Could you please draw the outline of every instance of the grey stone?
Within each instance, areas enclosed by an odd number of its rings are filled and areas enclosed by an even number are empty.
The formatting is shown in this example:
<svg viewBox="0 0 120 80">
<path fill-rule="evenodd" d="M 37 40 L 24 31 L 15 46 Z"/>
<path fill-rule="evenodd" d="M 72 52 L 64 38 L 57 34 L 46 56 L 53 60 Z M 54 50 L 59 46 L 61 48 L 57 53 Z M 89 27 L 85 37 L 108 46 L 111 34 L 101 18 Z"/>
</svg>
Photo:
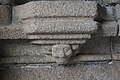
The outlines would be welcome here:
<svg viewBox="0 0 120 80">
<path fill-rule="evenodd" d="M 59 44 L 57 45 L 53 45 L 52 48 L 52 56 L 55 61 L 59 64 L 67 64 L 68 61 L 72 55 L 72 49 L 70 45 L 63 44 Z"/>
<path fill-rule="evenodd" d="M 60 65 L 62 66 L 54 65 L 40 65 L 36 64 L 35 66 L 35 64 L 31 65 L 16 65 L 4 66 L 4 68 L 2 68 L 0 72 L 1 78 L 3 80 L 119 80 L 120 78 L 120 73 L 119 69 L 120 67 L 120 63 L 118 62 L 114 62 L 113 64 L 103 63 L 91 63 L 72 65 L 64 66 Z"/>
<path fill-rule="evenodd" d="M 13 14 L 16 18 L 17 16 L 19 20 L 20 17 L 20 19 L 24 19 L 34 17 L 59 17 L 72 16 L 70 17 L 75 16 L 80 16 L 78 17 L 82 16 L 95 17 L 97 12 L 97 2 L 95 1 L 31 1 L 33 2 L 29 2 L 25 4 L 13 7 Z"/>
<path fill-rule="evenodd" d="M 11 22 L 11 18 L 12 14 L 11 7 L 7 5 L 0 5 L 0 25 L 5 24 L 10 24 Z"/>
<path fill-rule="evenodd" d="M 116 36 L 118 32 L 118 25 L 116 21 L 106 21 L 102 23 L 102 32 L 103 36 Z"/>
<path fill-rule="evenodd" d="M 116 21 L 106 21 L 102 22 L 100 27 L 98 29 L 97 33 L 92 36 L 92 38 L 98 38 L 103 37 L 116 36 L 118 35 L 118 31 L 119 27 L 118 26 L 118 22 Z"/>
<path fill-rule="evenodd" d="M 104 37 L 106 38 L 95 38 L 85 41 L 87 42 L 83 45 L 82 46 L 80 49 L 80 53 L 78 55 L 81 57 L 78 59 L 81 59 L 81 61 L 89 61 L 90 59 L 90 61 L 105 60 L 111 60 L 110 47 L 110 38 L 108 37 Z"/>
<path fill-rule="evenodd" d="M 116 6 L 116 18 L 119 19 L 120 19 L 120 5 L 118 3 Z"/>
<path fill-rule="evenodd" d="M 36 44 L 42 45 L 42 44 L 46 45 L 50 45 L 61 44 L 83 44 L 87 41 L 85 40 L 35 40 L 30 43 L 35 45 Z"/>
<path fill-rule="evenodd" d="M 16 56 L 17 57 L 22 56 L 20 57 L 25 56 L 36 56 L 34 55 L 39 56 L 45 56 L 46 54 L 50 54 L 49 55 L 53 53 L 51 53 L 52 45 L 32 45 L 30 44 L 31 40 L 23 40 L 19 39 L 21 40 L 12 39 L 8 39 L 8 40 L 3 39 L 1 40 L 0 41 L 0 54 L 1 52 L 0 56 L 9 57 L 15 57 Z"/>
<path fill-rule="evenodd" d="M 32 41 L 24 40 L 1 40 L 0 49 L 1 56 L 5 56 L 0 58 L 0 63 L 28 63 L 26 64 L 31 63 L 49 63 L 54 62 L 55 64 L 55 60 L 53 59 L 52 58 L 52 45 L 31 45 L 28 43 Z M 111 60 L 110 47 L 110 39 L 108 38 L 100 38 L 96 39 L 92 39 L 87 41 L 87 43 L 83 44 L 80 49 L 78 54 L 76 55 L 78 56 L 76 56 L 73 51 L 73 55 L 70 59 L 68 63 L 75 63 L 92 61 L 106 61 Z M 80 47 L 73 45 L 72 44 L 72 49 L 74 50 Z"/>
<path fill-rule="evenodd" d="M 115 7 L 113 6 L 106 6 L 106 13 L 101 17 L 105 20 L 107 20 L 111 21 L 112 19 L 112 21 L 116 19 L 115 9 L 114 11 Z"/>
<path fill-rule="evenodd" d="M 103 0 L 103 2 L 107 4 L 108 2 L 108 4 L 111 3 L 119 3 L 120 1 L 118 0 Z"/>
<path fill-rule="evenodd" d="M 44 39 L 42 40 L 47 39 L 51 39 L 49 40 L 58 39 L 87 39 L 91 38 L 91 35 L 89 34 L 39 34 L 37 35 L 28 35 L 29 37 L 27 38 L 32 39 Z"/>
<path fill-rule="evenodd" d="M 0 39 L 28 39 L 28 36 L 24 33 L 22 27 L 21 29 L 22 24 L 16 24 L 12 23 L 11 25 L 0 25 Z"/>
<path fill-rule="evenodd" d="M 118 23 L 119 31 L 118 29 L 119 33 L 118 31 L 118 36 L 120 36 L 120 21 L 119 19 L 117 23 Z"/>
<path fill-rule="evenodd" d="M 112 39 L 112 45 L 113 43 L 112 50 L 112 54 L 113 60 L 117 60 L 115 61 L 120 60 L 120 43 L 119 39 L 120 39 L 119 37 L 115 37 L 113 38 Z"/>
<path fill-rule="evenodd" d="M 0 4 L 10 4 L 14 3 L 15 0 L 0 0 Z"/>
<path fill-rule="evenodd" d="M 24 23 L 23 28 L 25 33 L 29 34 L 33 34 L 48 33 L 86 33 L 84 34 L 89 33 L 95 33 L 97 30 L 99 25 L 100 24 L 94 21 L 93 22 L 93 18 L 48 18 L 46 19 L 40 18 L 38 19 L 33 19 L 25 20 Z"/>
<path fill-rule="evenodd" d="M 57 62 L 50 57 L 40 56 L 36 55 L 38 56 L 20 56 L 8 57 L 4 57 L 0 58 L 0 64 L 32 64 L 32 63 L 36 64 L 40 64 L 41 62 L 41 64 L 46 63 L 55 63 Z"/>
</svg>

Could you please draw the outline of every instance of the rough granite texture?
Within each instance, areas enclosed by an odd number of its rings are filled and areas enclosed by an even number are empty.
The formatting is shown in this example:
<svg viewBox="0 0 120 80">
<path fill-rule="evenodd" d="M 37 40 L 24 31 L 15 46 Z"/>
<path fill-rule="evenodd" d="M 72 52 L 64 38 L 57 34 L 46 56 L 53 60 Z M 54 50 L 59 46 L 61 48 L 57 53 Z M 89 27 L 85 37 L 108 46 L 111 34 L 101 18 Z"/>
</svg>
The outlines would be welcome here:
<svg viewBox="0 0 120 80">
<path fill-rule="evenodd" d="M 0 73 L 1 75 L 1 79 L 4 80 L 119 80 L 120 78 L 120 72 L 119 67 L 120 69 L 120 63 L 118 62 L 114 62 L 113 64 L 103 63 L 90 63 L 82 64 L 70 65 L 64 66 L 60 65 L 62 66 L 56 65 L 43 65 L 45 64 L 37 65 L 25 65 L 7 66 L 1 69 Z"/>
<path fill-rule="evenodd" d="M 113 43 L 112 42 L 113 46 L 113 50 L 112 48 L 113 52 L 113 58 L 114 60 L 118 60 L 119 62 L 120 58 L 120 43 L 119 39 L 120 39 L 119 37 L 116 37 L 112 39 Z"/>
<path fill-rule="evenodd" d="M 120 33 L 120 0 L 78 0 L 56 0 L 58 1 L 52 0 L 49 1 L 45 0 L 15 0 L 15 4 L 13 0 L 0 0 L 0 76 L 0 80 L 119 80 L 120 78 L 119 74 L 120 64 L 120 37 L 119 39 Z M 60 64 L 66 64 L 64 65 L 58 65 Z"/>
<path fill-rule="evenodd" d="M 22 5 L 13 7 L 13 13 L 17 14 L 14 16 L 17 16 L 23 19 L 25 18 L 38 17 L 51 17 L 55 16 L 58 17 L 73 16 L 83 16 L 81 17 L 86 16 L 95 17 L 97 12 L 97 5 L 96 1 L 91 1 L 93 2 L 89 1 L 33 1 Z"/>
<path fill-rule="evenodd" d="M 117 19 L 120 19 L 120 5 L 118 3 L 116 6 L 116 15 Z"/>
<path fill-rule="evenodd" d="M 59 18 L 51 18 L 53 19 L 49 18 L 47 19 L 43 19 L 39 18 L 41 19 L 33 19 L 25 20 L 24 23 L 23 28 L 25 33 L 31 34 L 34 33 L 32 34 L 43 33 L 95 33 L 97 31 L 98 27 L 99 26 L 97 22 L 93 21 L 93 18 L 64 18 L 66 19 L 62 18 L 58 19 Z"/>
<path fill-rule="evenodd" d="M 14 3 L 15 0 L 0 0 L 0 4 L 6 5 L 4 4 L 9 5 L 13 3 Z"/>
<path fill-rule="evenodd" d="M 103 22 L 102 25 L 102 33 L 101 34 L 105 36 L 116 36 L 118 31 L 118 25 L 116 21 L 105 21 L 107 22 Z"/>
<path fill-rule="evenodd" d="M 12 13 L 11 8 L 9 5 L 0 5 L 0 25 L 6 24 L 10 24 L 11 22 Z"/>
<path fill-rule="evenodd" d="M 89 34 L 39 34 L 37 35 L 28 35 L 30 36 L 27 38 L 31 39 L 44 39 L 42 40 L 47 39 L 55 40 L 58 39 L 83 39 L 81 40 L 86 39 L 90 39 L 91 37 L 91 35 Z"/>
</svg>

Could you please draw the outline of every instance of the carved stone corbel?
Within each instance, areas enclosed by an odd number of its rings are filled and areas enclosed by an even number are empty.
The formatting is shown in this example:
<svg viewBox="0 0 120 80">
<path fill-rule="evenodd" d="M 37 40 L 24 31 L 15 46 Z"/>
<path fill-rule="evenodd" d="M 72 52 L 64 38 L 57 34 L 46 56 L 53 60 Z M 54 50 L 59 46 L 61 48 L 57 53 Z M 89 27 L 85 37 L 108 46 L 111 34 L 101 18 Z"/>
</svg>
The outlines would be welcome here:
<svg viewBox="0 0 120 80">
<path fill-rule="evenodd" d="M 85 43 L 87 39 L 91 38 L 91 34 L 95 34 L 97 32 L 99 24 L 98 22 L 94 21 L 95 18 L 99 16 L 98 13 L 98 5 L 96 1 L 55 1 L 53 4 L 53 1 L 38 1 L 34 2 L 29 2 L 21 6 L 17 6 L 13 8 L 13 13 L 19 13 L 15 16 L 20 16 L 18 17 L 18 21 L 20 20 L 23 25 L 23 32 L 30 36 L 28 38 L 34 40 L 30 43 L 33 45 L 49 45 L 51 46 L 51 50 L 49 53 L 48 57 L 51 57 L 55 61 L 59 64 L 64 64 L 68 63 L 70 58 L 78 53 L 79 53 L 80 47 L 79 45 L 81 45 Z M 90 5 L 91 5 L 91 7 L 87 6 Z M 30 6 L 29 7 L 29 8 L 26 7 Z M 91 8 L 92 6 L 92 10 Z"/>
<path fill-rule="evenodd" d="M 69 60 L 72 55 L 72 51 L 73 53 L 71 46 L 69 45 L 63 44 L 59 44 L 57 45 L 53 45 L 52 48 L 52 58 L 59 64 L 66 64 Z"/>
</svg>

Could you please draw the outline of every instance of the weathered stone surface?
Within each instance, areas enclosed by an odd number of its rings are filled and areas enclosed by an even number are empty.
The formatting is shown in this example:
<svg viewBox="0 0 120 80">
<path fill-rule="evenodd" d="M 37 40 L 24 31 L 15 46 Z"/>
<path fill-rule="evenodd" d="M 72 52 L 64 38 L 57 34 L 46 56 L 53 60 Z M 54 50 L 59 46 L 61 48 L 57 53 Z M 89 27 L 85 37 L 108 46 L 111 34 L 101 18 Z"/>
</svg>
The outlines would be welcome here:
<svg viewBox="0 0 120 80">
<path fill-rule="evenodd" d="M 28 39 L 28 36 L 24 33 L 22 27 L 21 29 L 22 24 L 16 24 L 12 23 L 11 25 L 1 25 L 0 28 L 0 39 Z"/>
<path fill-rule="evenodd" d="M 19 56 L 15 57 L 17 56 L 11 57 L 1 57 L 0 60 L 0 64 L 39 64 L 42 63 L 40 64 L 49 63 L 56 63 L 56 62 L 51 56 L 47 56 L 47 57 L 43 55 L 44 56 L 40 56 L 39 55 L 35 56 Z M 91 55 L 87 54 L 89 55 L 83 55 L 75 56 L 70 58 L 67 64 L 78 64 L 82 62 L 86 63 L 89 62 L 93 62 L 102 61 L 102 62 L 106 61 L 110 61 L 111 59 L 109 55 L 105 55 L 95 54 L 97 55 L 93 54 L 95 55 Z"/>
<path fill-rule="evenodd" d="M 116 37 L 111 40 L 113 41 L 112 44 L 113 44 L 112 51 L 112 56 L 114 60 L 120 60 L 120 39 L 119 41 L 120 38 L 118 37 Z"/>
<path fill-rule="evenodd" d="M 118 32 L 118 25 L 116 21 L 105 21 L 107 22 L 103 22 L 102 25 L 102 33 L 99 34 L 102 34 L 104 36 L 116 36 Z"/>
<path fill-rule="evenodd" d="M 30 64 L 35 63 L 33 64 L 38 64 L 43 63 L 41 64 L 46 63 L 54 63 L 52 62 L 57 63 L 50 57 L 51 58 L 43 56 L 37 56 L 39 55 L 35 56 L 25 56 L 11 57 L 4 57 L 0 58 L 0 64 Z"/>
<path fill-rule="evenodd" d="M 116 15 L 115 8 L 114 6 L 106 6 L 106 13 L 101 17 L 105 20 L 110 20 L 108 21 L 115 20 L 116 19 Z"/>
<path fill-rule="evenodd" d="M 1 68 L 0 75 L 1 75 L 1 79 L 4 80 L 119 80 L 120 78 L 120 73 L 119 69 L 120 67 L 120 63 L 118 62 L 116 62 L 112 64 L 104 63 L 91 63 L 72 65 L 64 66 L 60 65 L 62 66 L 54 65 L 33 65 L 35 64 L 27 65 L 16 65 L 6 66 L 3 68 Z"/>
<path fill-rule="evenodd" d="M 5 24 L 10 24 L 11 22 L 11 15 L 12 17 L 11 7 L 7 5 L 0 5 L 0 25 Z"/>
<path fill-rule="evenodd" d="M 118 3 L 116 6 L 116 15 L 117 19 L 120 19 L 120 5 Z"/>
<path fill-rule="evenodd" d="M 41 44 L 49 45 L 62 44 L 83 44 L 87 41 L 85 40 L 35 40 L 30 43 L 32 44 L 36 44 L 43 45 Z"/>
<path fill-rule="evenodd" d="M 1 57 L 0 59 L 0 63 L 49 63 L 54 62 L 55 64 L 55 60 L 52 59 L 52 45 L 31 45 L 28 43 L 32 41 L 24 40 L 1 40 L 0 47 L 0 53 L 1 53 L 0 55 L 4 57 Z M 106 61 L 111 60 L 110 47 L 110 39 L 108 38 L 100 38 L 96 39 L 88 40 L 87 43 L 83 44 L 79 51 L 81 52 L 77 54 L 77 56 L 75 55 L 71 57 L 69 62 L 67 63 L 75 63 L 91 61 Z M 74 44 L 73 46 L 75 47 Z M 75 49 L 77 48 L 72 48 Z"/>
<path fill-rule="evenodd" d="M 84 62 L 86 59 L 86 61 L 91 60 L 89 61 L 93 61 L 97 60 L 95 61 L 100 60 L 111 60 L 110 47 L 110 38 L 108 37 L 104 38 L 99 38 L 87 40 L 85 44 L 83 45 L 82 46 L 80 50 L 80 53 L 77 55 L 81 56 L 81 60 L 83 57 Z"/>
<path fill-rule="evenodd" d="M 10 4 L 14 3 L 15 0 L 0 0 L 0 4 Z"/>
<path fill-rule="evenodd" d="M 120 1 L 120 0 L 103 0 L 103 3 L 119 3 Z"/>
<path fill-rule="evenodd" d="M 97 12 L 97 2 L 95 1 L 32 1 L 34 2 L 29 2 L 25 4 L 18 6 L 13 7 L 13 13 L 15 17 L 18 17 L 23 19 L 27 18 L 36 17 L 51 17 L 55 16 L 57 17 L 72 16 L 86 16 L 95 17 Z"/>
<path fill-rule="evenodd" d="M 12 57 L 17 56 L 18 57 L 19 56 L 23 57 L 21 56 L 36 56 L 34 55 L 39 56 L 43 56 L 44 55 L 45 57 L 45 54 L 52 54 L 51 51 L 52 46 L 50 45 L 32 45 L 30 44 L 31 40 L 25 40 L 19 39 L 21 40 L 17 40 L 11 39 L 13 40 L 9 39 L 11 40 L 6 40 L 2 39 L 4 40 L 0 40 L 0 54 L 1 52 L 0 56 L 8 57 Z"/>
<path fill-rule="evenodd" d="M 27 38 L 32 39 L 87 39 L 91 38 L 91 35 L 89 34 L 39 34 L 37 35 L 28 35 L 29 37 Z"/>
<path fill-rule="evenodd" d="M 67 64 L 69 60 L 72 55 L 73 51 L 72 53 L 72 47 L 70 45 L 62 44 L 56 44 L 58 45 L 53 45 L 52 48 L 52 58 L 59 64 Z"/>
<path fill-rule="evenodd" d="M 93 18 L 51 18 L 43 19 L 45 18 L 41 18 L 39 19 L 33 19 L 25 20 L 24 23 L 25 23 L 23 27 L 25 33 L 29 34 L 33 34 L 48 33 L 95 33 L 97 31 L 99 24 L 97 22 L 93 21 Z"/>
<path fill-rule="evenodd" d="M 118 31 L 118 36 L 120 36 L 120 20 L 118 20 L 119 31 L 118 29 L 119 33 Z"/>
</svg>

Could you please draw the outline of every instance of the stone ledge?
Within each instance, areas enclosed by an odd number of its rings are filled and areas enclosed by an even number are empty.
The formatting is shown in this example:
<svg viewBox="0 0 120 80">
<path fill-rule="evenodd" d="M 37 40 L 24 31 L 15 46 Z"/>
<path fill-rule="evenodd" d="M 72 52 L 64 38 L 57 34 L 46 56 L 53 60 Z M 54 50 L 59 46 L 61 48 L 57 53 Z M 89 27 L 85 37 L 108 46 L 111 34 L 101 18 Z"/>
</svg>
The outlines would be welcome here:
<svg viewBox="0 0 120 80">
<path fill-rule="evenodd" d="M 1 57 L 0 60 L 0 64 L 33 64 L 31 63 L 36 64 L 43 63 L 41 64 L 46 63 L 56 63 L 56 61 L 50 57 L 46 56 L 48 57 L 42 56 L 21 56 L 17 57 Z M 75 64 L 83 62 L 89 62 L 92 61 L 90 62 L 94 61 L 92 62 L 96 61 L 94 62 L 101 61 L 110 61 L 111 60 L 111 56 L 109 55 L 99 55 L 95 54 L 97 55 L 80 55 L 75 57 L 71 57 L 69 62 L 67 63 L 70 64 Z"/>
<path fill-rule="evenodd" d="M 83 39 L 81 40 L 86 39 L 92 38 L 91 37 L 91 35 L 89 34 L 38 34 L 36 35 L 28 35 L 29 37 L 27 38 L 32 39 L 39 39 L 46 40 L 47 39 L 52 40 L 65 39 L 63 40 L 70 39 Z"/>
<path fill-rule="evenodd" d="M 35 18 L 31 19 L 25 20 L 23 24 L 24 24 L 23 27 L 25 33 L 30 34 L 35 34 L 46 33 L 50 33 L 48 34 L 52 33 L 56 33 L 56 34 L 60 33 L 64 34 L 62 33 L 72 33 L 70 34 L 75 33 L 86 33 L 84 34 L 89 33 L 87 34 L 91 33 L 95 33 L 97 31 L 98 27 L 100 24 L 94 21 L 93 22 L 93 18 L 42 18 L 36 19 L 38 18 Z"/>
<path fill-rule="evenodd" d="M 25 4 L 13 7 L 13 14 L 14 16 L 22 19 L 26 18 L 35 17 L 52 17 L 56 16 L 57 17 L 62 16 L 60 17 L 71 16 L 80 16 L 85 17 L 83 16 L 95 17 L 97 13 L 97 2 L 95 1 L 32 1 L 34 2 L 29 2 Z"/>
<path fill-rule="evenodd" d="M 58 44 L 83 44 L 87 41 L 85 40 L 81 40 L 77 39 L 79 40 L 35 40 L 30 43 L 32 44 L 36 45 L 34 44 L 39 45 L 37 44 L 42 45 L 51 45 L 55 44 L 53 45 Z"/>
<path fill-rule="evenodd" d="M 120 65 L 120 62 L 114 62 L 113 64 L 103 63 L 102 63 L 98 62 L 100 63 L 78 64 L 64 66 L 60 65 L 53 65 L 39 64 L 41 65 L 37 64 L 33 64 L 32 66 L 32 64 L 26 65 L 28 64 L 22 65 L 14 65 L 4 66 L 4 68 L 0 69 L 0 73 L 1 77 L 2 80 L 119 80 L 120 78 L 119 73 L 120 73 L 119 69 Z"/>
</svg>

